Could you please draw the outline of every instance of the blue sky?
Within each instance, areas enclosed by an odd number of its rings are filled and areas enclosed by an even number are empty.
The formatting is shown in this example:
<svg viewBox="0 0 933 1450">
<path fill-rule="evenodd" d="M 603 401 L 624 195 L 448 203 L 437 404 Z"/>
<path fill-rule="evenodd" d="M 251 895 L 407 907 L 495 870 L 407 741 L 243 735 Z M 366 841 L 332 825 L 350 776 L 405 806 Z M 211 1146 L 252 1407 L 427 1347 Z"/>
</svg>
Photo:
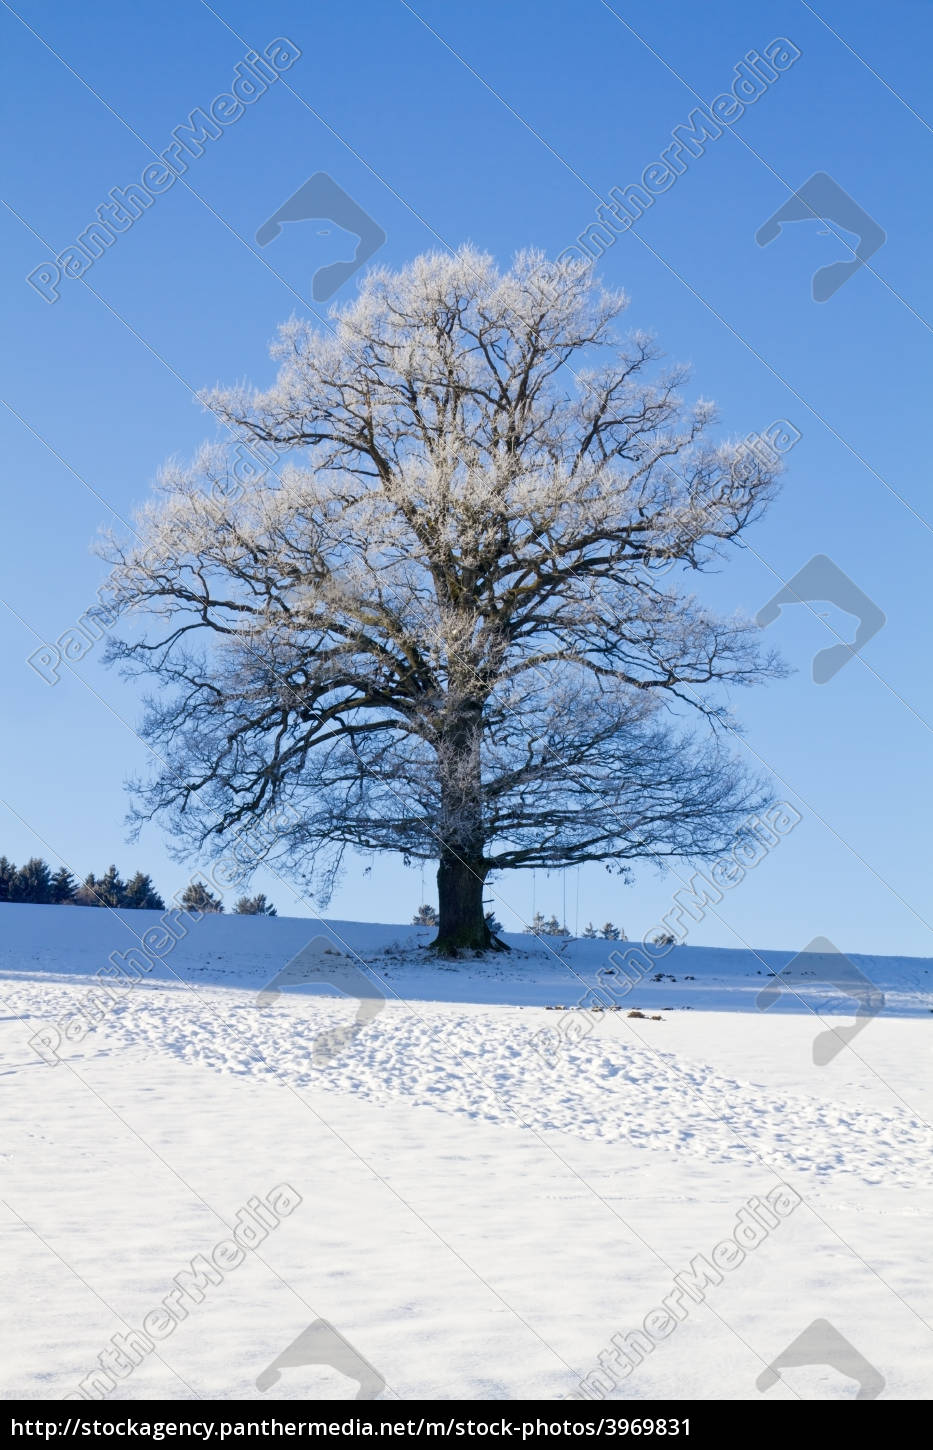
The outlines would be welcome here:
<svg viewBox="0 0 933 1450">
<path fill-rule="evenodd" d="M 93 602 L 105 570 L 89 549 L 97 530 L 133 513 L 167 455 L 188 453 L 216 427 L 192 397 L 204 385 L 271 379 L 267 345 L 280 321 L 309 308 L 314 271 L 352 253 L 352 237 L 306 222 L 257 249 L 255 231 L 314 171 L 328 172 L 387 233 L 377 260 L 399 265 L 420 251 L 472 241 L 504 262 L 523 245 L 558 253 L 594 220 L 598 197 L 638 181 L 697 104 L 728 90 L 742 57 L 784 35 L 801 54 L 600 260 L 601 274 L 630 295 L 629 325 L 655 331 L 669 358 L 693 364 L 692 392 L 718 401 L 724 434 L 745 436 L 785 417 L 800 431 L 779 500 L 722 572 L 700 587 L 720 608 L 753 614 L 815 554 L 828 554 L 886 614 L 886 626 L 825 686 L 812 683 L 811 656 L 852 627 L 833 606 L 789 607 L 767 633 L 797 673 L 735 700 L 747 732 L 736 751 L 777 776 L 776 788 L 803 816 L 793 833 L 691 930 L 691 942 L 796 949 L 825 934 L 842 950 L 927 954 L 930 674 L 920 642 L 930 638 L 928 453 L 930 126 L 921 118 L 933 32 L 929 5 L 848 3 L 754 5 L 563 4 L 382 4 L 102 3 L 90 7 L 23 3 L 3 9 L 7 157 L 3 238 L 8 341 L 2 364 L 5 492 L 0 646 L 8 703 L 1 722 L 4 778 L 0 853 L 66 860 L 80 875 L 110 863 L 148 868 L 166 895 L 188 879 L 156 825 L 132 848 L 125 843 L 125 779 L 146 770 L 147 752 L 133 732 L 141 699 L 91 652 L 51 686 L 25 664 L 26 655 L 62 634 Z M 195 109 L 229 89 L 238 60 L 283 36 L 302 54 L 142 215 L 80 278 L 65 278 L 51 306 L 24 280 L 85 230 L 113 187 L 129 187 Z M 579 873 L 504 877 L 494 886 L 505 925 L 536 907 L 577 921 L 614 919 L 636 938 L 664 914 L 681 880 L 646 867 L 625 887 L 594 866 Z M 771 246 L 756 246 L 755 232 L 815 172 L 827 172 L 887 233 L 881 249 L 824 304 L 811 300 L 811 273 L 852 251 L 816 220 L 787 225 Z M 406 920 L 421 898 L 421 873 L 388 858 L 350 867 L 330 914 L 375 920 Z M 268 874 L 256 881 L 289 914 L 309 910 Z"/>
</svg>

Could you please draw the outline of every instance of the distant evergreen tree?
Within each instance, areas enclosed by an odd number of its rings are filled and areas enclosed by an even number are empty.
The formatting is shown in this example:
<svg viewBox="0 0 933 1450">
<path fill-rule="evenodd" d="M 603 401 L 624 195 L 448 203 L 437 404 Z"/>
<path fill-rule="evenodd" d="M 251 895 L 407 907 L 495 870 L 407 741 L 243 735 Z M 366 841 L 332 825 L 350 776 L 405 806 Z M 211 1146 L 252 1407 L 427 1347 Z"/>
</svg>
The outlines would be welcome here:
<svg viewBox="0 0 933 1450">
<path fill-rule="evenodd" d="M 241 897 L 236 903 L 234 909 L 235 914 L 248 914 L 272 917 L 277 916 L 277 910 L 272 903 L 268 902 L 264 894 L 260 893 L 253 897 Z"/>
<path fill-rule="evenodd" d="M 165 904 L 162 898 L 156 890 L 148 874 L 137 871 L 127 882 L 123 890 L 120 906 L 133 909 L 165 910 Z"/>
<path fill-rule="evenodd" d="M 412 919 L 412 924 L 432 927 L 436 927 L 438 923 L 438 918 L 436 909 L 432 906 L 428 904 L 422 904 Z"/>
<path fill-rule="evenodd" d="M 40 858 L 32 858 L 18 870 L 10 888 L 10 900 L 35 904 L 49 904 L 52 899 L 52 879 L 48 865 Z"/>
<path fill-rule="evenodd" d="M 584 939 L 597 939 L 598 933 L 590 921 L 585 928 L 582 934 Z"/>
<path fill-rule="evenodd" d="M 192 881 L 185 889 L 180 899 L 181 905 L 186 908 L 206 914 L 211 913 L 222 913 L 224 909 L 222 901 L 200 882 Z"/>
<path fill-rule="evenodd" d="M 606 922 L 600 931 L 599 936 L 605 940 L 619 940 L 622 936 L 620 929 L 610 922 Z"/>
<path fill-rule="evenodd" d="M 101 878 L 89 872 L 79 887 L 69 867 L 62 866 L 53 872 L 41 858 L 32 858 L 19 869 L 3 855 L 0 859 L 0 902 L 6 901 L 39 904 L 77 904 L 87 906 L 122 907 L 165 910 L 165 903 L 147 874 L 137 871 L 127 884 L 122 881 L 115 865 L 111 865 Z M 218 904 L 207 908 L 212 910 L 223 909 Z"/>
<path fill-rule="evenodd" d="M 73 904 L 77 889 L 77 883 L 71 871 L 63 865 L 53 875 L 51 881 L 51 901 L 55 904 Z"/>
<path fill-rule="evenodd" d="M 111 908 L 117 908 L 124 905 L 125 884 L 120 877 L 115 865 L 111 864 L 105 873 L 96 883 L 96 889 L 100 905 Z"/>
<path fill-rule="evenodd" d="M 561 924 L 555 914 L 551 914 L 547 919 L 541 913 L 536 911 L 530 925 L 526 926 L 524 931 L 538 935 L 556 936 L 568 939 L 572 934 L 565 924 Z"/>
<path fill-rule="evenodd" d="M 14 863 L 3 855 L 0 859 L 0 902 L 11 900 L 11 890 L 17 874 L 17 869 Z"/>
<path fill-rule="evenodd" d="M 94 873 L 88 873 L 84 880 L 75 893 L 75 903 L 84 906 L 102 906 L 98 893 L 98 882 Z"/>
<path fill-rule="evenodd" d="M 675 939 L 672 933 L 658 933 L 651 939 L 653 944 L 666 947 L 675 945 Z"/>
</svg>

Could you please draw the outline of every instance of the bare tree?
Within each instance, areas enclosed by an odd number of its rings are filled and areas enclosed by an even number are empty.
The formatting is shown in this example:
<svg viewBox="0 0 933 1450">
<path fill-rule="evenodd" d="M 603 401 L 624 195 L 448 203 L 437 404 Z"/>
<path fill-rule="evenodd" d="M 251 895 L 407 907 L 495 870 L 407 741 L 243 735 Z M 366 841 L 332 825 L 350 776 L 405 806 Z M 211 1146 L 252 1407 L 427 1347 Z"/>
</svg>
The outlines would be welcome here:
<svg viewBox="0 0 933 1450">
<path fill-rule="evenodd" d="M 716 617 L 673 580 L 709 565 L 756 518 L 773 489 L 774 473 L 742 445 L 706 441 L 714 409 L 680 401 L 684 371 L 658 372 L 655 345 L 643 334 L 619 343 L 612 332 L 626 299 L 601 290 L 585 267 L 524 253 L 501 275 L 490 258 L 467 249 L 455 256 L 422 256 L 398 274 L 375 270 L 326 331 L 293 319 L 272 348 L 282 367 L 269 391 L 217 391 L 204 399 L 239 442 L 275 448 L 282 468 L 231 489 L 229 444 L 206 445 L 190 466 L 168 465 L 156 497 L 138 516 L 138 540 L 108 545 L 116 597 L 153 615 L 155 630 L 115 644 L 111 655 L 160 684 L 142 727 L 166 766 L 138 791 L 137 820 L 163 813 L 186 844 L 223 850 L 226 838 L 288 806 L 272 857 L 327 899 L 347 848 L 438 860 L 439 950 L 481 949 L 495 942 L 484 916 L 483 887 L 492 871 L 601 861 L 622 873 L 633 858 L 716 855 L 731 841 L 740 819 L 765 800 L 720 744 L 724 684 L 746 685 L 780 670 L 759 654 L 751 621 Z M 713 728 L 689 731 L 690 706 Z"/>
</svg>

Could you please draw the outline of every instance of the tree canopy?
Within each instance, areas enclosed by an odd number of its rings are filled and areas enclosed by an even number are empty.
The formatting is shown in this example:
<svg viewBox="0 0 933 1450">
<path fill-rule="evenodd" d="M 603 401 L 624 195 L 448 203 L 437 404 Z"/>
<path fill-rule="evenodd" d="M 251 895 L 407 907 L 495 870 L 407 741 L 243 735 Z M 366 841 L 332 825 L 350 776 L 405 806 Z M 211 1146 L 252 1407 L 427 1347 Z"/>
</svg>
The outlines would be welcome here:
<svg viewBox="0 0 933 1450">
<path fill-rule="evenodd" d="M 111 645 L 111 658 L 159 681 L 142 729 L 166 765 L 137 788 L 136 820 L 162 815 L 184 845 L 221 852 L 227 836 L 287 805 L 271 855 L 326 900 L 347 848 L 438 860 L 439 947 L 488 945 L 482 886 L 491 871 L 602 861 L 618 871 L 634 859 L 717 855 L 766 794 L 739 769 L 716 730 L 726 719 L 722 686 L 744 686 L 779 672 L 750 619 L 717 617 L 684 586 L 689 573 L 712 566 L 761 512 L 774 490 L 775 469 L 741 444 L 712 440 L 713 406 L 683 403 L 684 368 L 661 369 L 658 349 L 643 332 L 621 340 L 614 331 L 626 299 L 601 289 L 588 266 L 525 252 L 503 274 L 488 257 L 466 248 L 455 256 L 422 256 L 398 273 L 375 269 L 324 330 L 301 318 L 285 324 L 272 351 L 281 368 L 271 388 L 216 391 L 204 399 L 232 437 L 203 447 L 190 465 L 171 462 L 137 521 L 137 539 L 109 544 L 114 596 L 149 614 L 150 628 Z M 247 446 L 273 452 L 277 467 L 236 480 L 235 451 Z M 711 728 L 691 728 L 691 712 Z"/>
</svg>

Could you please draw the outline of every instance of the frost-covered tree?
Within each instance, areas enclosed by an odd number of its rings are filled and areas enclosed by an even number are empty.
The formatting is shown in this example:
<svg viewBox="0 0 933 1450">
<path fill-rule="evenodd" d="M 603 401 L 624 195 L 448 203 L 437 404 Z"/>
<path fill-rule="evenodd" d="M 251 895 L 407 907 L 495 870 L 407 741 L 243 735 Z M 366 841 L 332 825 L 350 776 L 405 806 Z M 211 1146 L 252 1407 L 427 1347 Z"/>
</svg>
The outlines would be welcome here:
<svg viewBox="0 0 933 1450">
<path fill-rule="evenodd" d="M 77 905 L 99 907 L 103 904 L 98 894 L 98 883 L 95 873 L 88 873 L 81 885 L 76 890 L 74 899 Z"/>
<path fill-rule="evenodd" d="M 582 937 L 585 939 L 596 939 L 598 934 L 592 923 L 587 923 L 587 924 L 582 933 Z"/>
<path fill-rule="evenodd" d="M 40 858 L 31 858 L 17 871 L 10 888 L 9 900 L 25 903 L 38 904 L 47 904 L 52 902 L 52 879 L 50 870 L 45 861 Z"/>
<path fill-rule="evenodd" d="M 273 904 L 267 900 L 265 894 L 261 893 L 251 897 L 245 896 L 238 899 L 234 907 L 235 914 L 247 914 L 273 917 L 277 916 L 277 910 Z"/>
<path fill-rule="evenodd" d="M 97 899 L 97 904 L 104 907 L 119 908 L 125 904 L 125 884 L 121 878 L 115 865 L 111 864 L 107 869 L 102 877 L 94 881 L 93 889 Z M 88 881 L 93 880 L 89 876 Z"/>
<path fill-rule="evenodd" d="M 0 856 L 0 902 L 11 900 L 11 893 L 16 878 L 17 870 L 15 864 L 5 856 Z"/>
<path fill-rule="evenodd" d="M 433 927 L 438 926 L 438 917 L 436 909 L 431 904 L 422 904 L 418 909 L 412 919 L 412 924 Z"/>
<path fill-rule="evenodd" d="M 71 871 L 63 865 L 54 874 L 51 879 L 51 901 L 55 904 L 73 904 L 77 890 L 77 883 Z"/>
<path fill-rule="evenodd" d="M 165 906 L 164 900 L 156 890 L 148 874 L 137 871 L 127 882 L 123 890 L 121 905 L 127 908 L 135 909 L 164 910 Z"/>
<path fill-rule="evenodd" d="M 75 903 L 86 906 L 118 908 L 122 903 L 124 885 L 115 866 L 111 865 L 100 879 L 92 872 L 87 875 L 75 894 Z"/>
<path fill-rule="evenodd" d="M 185 909 L 205 914 L 218 914 L 223 913 L 224 909 L 221 898 L 209 890 L 202 882 L 192 881 L 186 887 L 180 898 L 180 903 Z"/>
<path fill-rule="evenodd" d="M 600 930 L 599 935 L 602 940 L 619 940 L 621 935 L 624 939 L 624 933 L 621 933 L 620 929 L 611 922 L 606 922 Z"/>
<path fill-rule="evenodd" d="M 688 718 L 723 721 L 723 685 L 748 685 L 778 669 L 759 653 L 752 621 L 717 617 L 681 585 L 686 572 L 709 566 L 760 512 L 773 490 L 773 471 L 742 445 L 708 439 L 714 408 L 682 403 L 683 369 L 661 371 L 647 335 L 620 340 L 613 331 L 626 299 L 602 290 L 586 266 L 524 253 L 502 274 L 490 258 L 466 249 L 455 256 L 422 256 L 398 274 L 376 269 L 323 329 L 302 318 L 286 324 L 273 351 L 281 370 L 268 391 L 217 391 L 205 399 L 235 440 L 206 446 L 189 466 L 169 464 L 157 496 L 138 516 L 136 541 L 109 545 L 114 597 L 154 618 L 151 630 L 115 644 L 110 655 L 159 682 L 142 729 L 166 766 L 138 790 L 137 820 L 163 814 L 179 840 L 203 851 L 262 821 L 277 820 L 267 854 L 326 898 L 347 849 L 438 861 L 439 951 L 489 946 L 482 894 L 490 872 L 601 861 L 617 871 L 639 858 L 716 856 L 763 796 L 725 751 L 715 730 L 691 731 Z M 282 467 L 238 482 L 245 444 L 277 454 Z"/>
</svg>

